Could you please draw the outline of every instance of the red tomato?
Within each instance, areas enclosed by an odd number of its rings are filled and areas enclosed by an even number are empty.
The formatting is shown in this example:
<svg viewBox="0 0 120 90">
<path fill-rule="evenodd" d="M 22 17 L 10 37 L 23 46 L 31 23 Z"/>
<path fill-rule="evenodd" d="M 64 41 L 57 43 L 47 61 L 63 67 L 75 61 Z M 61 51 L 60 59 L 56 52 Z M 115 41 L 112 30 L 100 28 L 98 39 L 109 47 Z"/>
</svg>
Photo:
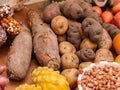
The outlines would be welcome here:
<svg viewBox="0 0 120 90">
<path fill-rule="evenodd" d="M 119 2 L 113 6 L 112 11 L 114 13 L 116 13 L 120 11 L 120 2 Z"/>
<path fill-rule="evenodd" d="M 101 15 L 102 21 L 103 19 L 103 22 L 107 23 L 111 23 L 113 20 L 113 16 L 112 12 L 108 11 L 104 11 Z"/>
<path fill-rule="evenodd" d="M 117 13 L 116 13 L 114 17 L 113 22 L 119 29 L 120 27 L 120 12 L 119 12 Z"/>
<path fill-rule="evenodd" d="M 93 8 L 100 16 L 102 13 L 102 9 L 98 6 L 93 6 Z"/>
</svg>

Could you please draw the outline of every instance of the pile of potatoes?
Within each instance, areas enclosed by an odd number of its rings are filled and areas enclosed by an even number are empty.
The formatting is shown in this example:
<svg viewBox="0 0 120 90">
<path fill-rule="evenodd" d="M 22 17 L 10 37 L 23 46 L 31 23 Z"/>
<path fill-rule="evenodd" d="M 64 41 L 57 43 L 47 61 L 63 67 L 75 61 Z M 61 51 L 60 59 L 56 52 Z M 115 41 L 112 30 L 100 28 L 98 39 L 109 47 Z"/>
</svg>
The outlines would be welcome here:
<svg viewBox="0 0 120 90">
<path fill-rule="evenodd" d="M 67 1 L 66 1 L 59 3 L 56 2 L 52 3 L 46 7 L 43 13 L 43 20 L 50 25 L 52 29 L 57 36 L 58 37 L 59 51 L 61 58 L 61 74 L 66 77 L 72 90 L 77 90 L 76 85 L 77 87 L 77 78 L 80 70 L 87 66 L 93 62 L 108 61 L 114 61 L 114 56 L 117 54 L 114 52 L 114 48 L 112 46 L 112 40 L 120 31 L 115 25 L 111 24 L 107 24 L 102 22 L 102 20 L 96 11 L 93 10 L 91 5 L 87 3 L 83 0 L 69 0 Z"/>
</svg>

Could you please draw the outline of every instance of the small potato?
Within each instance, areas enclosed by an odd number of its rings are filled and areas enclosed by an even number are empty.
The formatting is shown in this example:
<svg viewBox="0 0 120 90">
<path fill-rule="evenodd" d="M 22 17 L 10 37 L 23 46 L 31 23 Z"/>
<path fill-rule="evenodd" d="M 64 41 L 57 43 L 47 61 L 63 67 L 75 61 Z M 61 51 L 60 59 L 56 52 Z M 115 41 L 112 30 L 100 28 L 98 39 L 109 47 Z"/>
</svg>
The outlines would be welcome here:
<svg viewBox="0 0 120 90">
<path fill-rule="evenodd" d="M 79 59 L 76 54 L 72 53 L 66 53 L 62 55 L 61 59 L 62 69 L 67 69 L 74 68 L 78 68 L 79 63 Z"/>
<path fill-rule="evenodd" d="M 108 32 L 107 32 L 104 28 L 103 31 L 101 39 L 98 44 L 98 48 L 103 48 L 110 49 L 112 46 L 112 40 Z"/>
<path fill-rule="evenodd" d="M 101 48 L 96 51 L 95 61 L 94 62 L 107 61 L 114 61 L 114 58 L 112 52 L 110 50 L 103 48 Z"/>
<path fill-rule="evenodd" d="M 80 45 L 80 49 L 86 47 L 90 48 L 94 50 L 96 50 L 97 46 L 97 45 L 98 44 L 94 43 L 87 38 L 84 38 Z"/>
<path fill-rule="evenodd" d="M 66 41 L 66 34 L 62 34 L 64 35 L 57 35 L 58 41 L 59 42 Z"/>
<path fill-rule="evenodd" d="M 46 6 L 43 12 L 43 20 L 47 23 L 51 23 L 51 20 L 56 16 L 61 15 L 61 13 L 59 3 L 55 2 L 56 3 L 52 3 Z"/>
<path fill-rule="evenodd" d="M 53 30 L 57 35 L 61 35 L 65 34 L 68 28 L 68 20 L 63 16 L 57 16 L 53 18 L 51 22 L 51 26 Z"/>
<path fill-rule="evenodd" d="M 65 53 L 72 52 L 70 53 L 75 53 L 76 52 L 76 48 L 69 42 L 68 41 L 64 41 L 60 43 L 59 46 L 59 51 L 61 55 Z"/>
<path fill-rule="evenodd" d="M 71 89 L 76 87 L 77 85 L 77 80 L 79 72 L 77 69 L 73 68 L 71 69 L 66 69 L 61 72 L 61 75 L 65 76 L 68 82 Z"/>
<path fill-rule="evenodd" d="M 83 62 L 79 64 L 79 70 L 81 70 L 86 67 L 90 65 L 92 62 Z"/>
</svg>

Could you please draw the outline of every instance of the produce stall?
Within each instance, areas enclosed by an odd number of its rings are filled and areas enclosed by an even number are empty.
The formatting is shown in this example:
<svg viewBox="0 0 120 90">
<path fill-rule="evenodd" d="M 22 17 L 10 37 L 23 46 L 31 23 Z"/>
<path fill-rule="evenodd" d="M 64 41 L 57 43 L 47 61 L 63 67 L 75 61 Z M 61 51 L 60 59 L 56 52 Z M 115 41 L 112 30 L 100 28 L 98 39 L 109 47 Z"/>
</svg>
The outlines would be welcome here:
<svg viewBox="0 0 120 90">
<path fill-rule="evenodd" d="M 4 42 L 0 42 L 1 47 L 0 48 L 0 65 L 7 65 L 7 70 L 1 75 L 10 79 L 6 86 L 5 85 L 5 90 L 43 90 L 41 89 L 50 90 L 95 90 L 99 89 L 108 90 L 120 90 L 120 29 L 120 0 L 67 0 L 62 2 L 55 2 L 49 3 L 53 0 L 44 1 L 40 1 L 31 5 L 32 1 L 29 3 L 25 3 L 24 9 L 19 3 L 17 10 L 15 6 L 13 15 L 11 18 L 12 10 L 9 6 L 5 6 L 4 10 L 9 9 L 4 14 L 0 8 L 1 12 L 5 15 L 0 14 L 2 18 L 0 23 L 3 28 L 1 30 L 5 29 L 7 36 L 7 41 L 5 42 L 6 38 L 5 37 L 5 33 L 2 37 Z M 16 5 L 12 3 L 10 1 L 11 7 Z M 101 1 L 105 1 L 102 4 Z M 46 65 L 48 67 L 42 67 Z M 102 84 L 102 80 L 104 81 Z"/>
</svg>

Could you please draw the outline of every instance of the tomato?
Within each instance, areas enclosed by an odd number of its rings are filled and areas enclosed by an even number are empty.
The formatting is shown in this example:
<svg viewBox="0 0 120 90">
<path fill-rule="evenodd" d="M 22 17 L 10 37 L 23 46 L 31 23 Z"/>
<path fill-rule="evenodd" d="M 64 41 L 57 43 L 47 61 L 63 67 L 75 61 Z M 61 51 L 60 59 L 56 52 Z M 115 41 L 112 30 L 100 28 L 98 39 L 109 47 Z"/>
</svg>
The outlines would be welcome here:
<svg viewBox="0 0 120 90">
<path fill-rule="evenodd" d="M 93 8 L 100 16 L 102 13 L 102 9 L 98 6 L 93 6 Z"/>
<path fill-rule="evenodd" d="M 119 29 L 120 27 L 120 12 L 119 12 L 117 13 L 116 13 L 114 17 L 113 22 Z"/>
<path fill-rule="evenodd" d="M 112 12 L 115 13 L 119 12 L 120 10 L 120 2 L 116 4 L 115 4 L 112 9 Z"/>
<path fill-rule="evenodd" d="M 113 16 L 112 12 L 108 11 L 104 11 L 101 15 L 102 21 L 103 19 L 103 22 L 107 23 L 111 23 L 113 20 Z"/>
</svg>

